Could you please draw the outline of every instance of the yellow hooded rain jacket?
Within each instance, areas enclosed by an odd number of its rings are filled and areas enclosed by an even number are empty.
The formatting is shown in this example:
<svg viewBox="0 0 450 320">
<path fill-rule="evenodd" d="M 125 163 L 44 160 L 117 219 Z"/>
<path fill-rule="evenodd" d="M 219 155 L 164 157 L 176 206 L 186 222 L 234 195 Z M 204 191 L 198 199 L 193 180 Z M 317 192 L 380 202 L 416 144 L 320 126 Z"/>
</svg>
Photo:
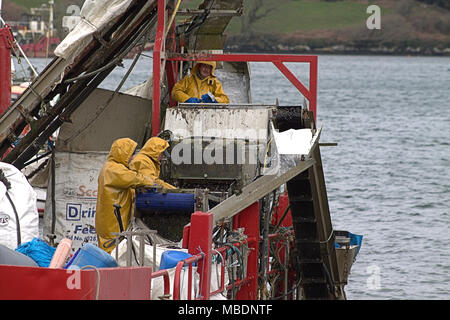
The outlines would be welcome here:
<svg viewBox="0 0 450 320">
<path fill-rule="evenodd" d="M 114 209 L 113 205 L 117 204 L 121 206 L 120 211 L 124 230 L 126 230 L 131 219 L 133 206 L 134 188 L 138 186 L 149 185 L 153 185 L 154 181 L 150 178 L 129 169 L 129 161 L 138 143 L 128 138 L 122 138 L 113 142 L 110 152 L 105 163 L 100 172 L 98 179 L 98 193 L 95 220 L 95 225 L 99 247 L 109 253 L 114 249 L 115 245 L 109 241 L 109 246 L 105 248 L 105 242 L 115 238 L 112 232 L 119 232 L 119 225 L 114 213 Z"/>
<path fill-rule="evenodd" d="M 140 173 L 141 174 L 150 178 L 158 185 L 164 188 L 169 189 L 175 189 L 175 187 L 165 182 L 159 178 L 160 172 L 160 162 L 158 159 L 161 154 L 167 149 L 169 145 L 167 141 L 158 137 L 151 137 L 145 144 L 138 154 L 134 158 L 130 163 L 130 168 Z"/>
<path fill-rule="evenodd" d="M 230 103 L 228 96 L 224 92 L 221 82 L 215 77 L 214 73 L 216 66 L 216 61 L 198 61 L 191 70 L 191 73 L 175 84 L 172 90 L 172 98 L 177 101 L 182 103 L 192 97 L 201 99 L 202 95 L 208 93 L 208 91 L 214 95 L 215 99 L 218 103 Z M 211 75 L 201 80 L 198 75 L 198 70 L 199 64 L 207 64 L 212 66 Z"/>
</svg>

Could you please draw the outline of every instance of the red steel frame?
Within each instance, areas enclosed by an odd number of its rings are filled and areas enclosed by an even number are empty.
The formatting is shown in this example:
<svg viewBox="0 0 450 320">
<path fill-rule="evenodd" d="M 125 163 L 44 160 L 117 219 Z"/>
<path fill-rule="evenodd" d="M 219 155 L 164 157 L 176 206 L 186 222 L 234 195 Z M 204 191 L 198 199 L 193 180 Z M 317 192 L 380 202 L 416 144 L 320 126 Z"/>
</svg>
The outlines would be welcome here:
<svg viewBox="0 0 450 320">
<path fill-rule="evenodd" d="M 158 22 L 154 48 L 153 51 L 153 106 L 152 135 L 154 136 L 158 134 L 160 130 L 160 114 L 162 70 L 166 69 L 169 91 L 170 92 L 177 79 L 178 61 L 218 61 L 241 62 L 272 62 L 280 71 L 299 91 L 309 102 L 309 108 L 313 113 L 316 120 L 317 113 L 317 89 L 318 67 L 318 57 L 314 55 L 298 55 L 290 54 L 286 55 L 272 54 L 234 54 L 230 53 L 222 54 L 198 53 L 185 54 L 175 53 L 165 53 L 166 46 L 174 52 L 175 48 L 174 34 L 175 26 L 171 25 L 168 33 L 168 42 L 165 38 L 165 16 L 166 0 L 158 0 Z M 309 74 L 309 86 L 307 87 L 294 75 L 284 63 L 290 62 L 303 63 L 309 63 L 310 67 Z M 174 106 L 174 101 L 170 100 L 170 105 Z"/>
<path fill-rule="evenodd" d="M 152 267 L 136 267 L 104 268 L 80 270 L 72 270 L 59 268 L 55 269 L 36 267 L 5 265 L 0 265 L 0 273 L 2 276 L 0 283 L 0 300 L 58 300 L 62 299 L 67 300 L 93 300 L 97 298 L 100 300 L 149 300 L 150 298 L 152 271 Z"/>
<path fill-rule="evenodd" d="M 13 36 L 10 28 L 7 24 L 5 27 L 0 29 L 0 115 L 4 113 L 11 103 L 11 50 L 13 43 Z"/>
<path fill-rule="evenodd" d="M 165 14 L 166 0 L 158 0 L 157 18 L 158 20 L 157 24 L 157 28 L 154 46 L 153 51 L 153 101 L 152 124 L 152 135 L 155 136 L 159 133 L 160 104 L 161 95 L 161 91 L 160 89 L 162 77 L 161 76 L 161 69 L 163 69 L 165 64 L 165 60 L 161 58 L 164 51 L 165 43 L 164 44 L 165 21 Z"/>
<path fill-rule="evenodd" d="M 313 55 L 291 55 L 269 54 L 234 54 L 232 53 L 220 54 L 200 53 L 188 54 L 168 54 L 167 61 L 217 61 L 240 62 L 272 62 L 293 85 L 303 94 L 310 104 L 310 109 L 316 116 L 317 104 L 317 84 L 318 62 L 318 57 Z M 290 63 L 288 62 L 306 63 L 310 63 L 309 84 L 309 89 L 294 75 L 284 63 Z"/>
<path fill-rule="evenodd" d="M 153 100 L 152 135 L 156 136 L 160 130 L 160 120 L 161 86 L 163 78 L 163 70 L 166 71 L 169 93 L 178 79 L 178 61 L 218 61 L 241 62 L 272 62 L 280 71 L 299 91 L 309 102 L 309 110 L 313 111 L 315 119 L 317 115 L 317 93 L 318 57 L 313 55 L 247 54 L 221 54 L 199 53 L 183 54 L 175 53 L 176 49 L 174 31 L 174 26 L 169 27 L 168 36 L 166 41 L 165 11 L 166 7 L 166 0 L 158 0 L 158 21 L 153 56 Z M 178 263 L 174 279 L 173 298 L 180 299 L 180 274 L 183 267 L 189 266 L 188 299 L 192 299 L 191 291 L 192 285 L 192 263 L 198 263 L 197 271 L 200 275 L 200 288 L 199 296 L 194 299 L 209 299 L 211 295 L 221 292 L 224 288 L 224 263 L 222 267 L 222 283 L 220 288 L 214 292 L 210 292 L 212 252 L 212 239 L 213 221 L 211 213 L 206 212 L 196 212 L 192 215 L 190 225 L 186 227 L 183 233 L 183 244 L 193 256 Z M 250 249 L 248 259 L 246 279 L 238 279 L 239 290 L 236 295 L 236 299 L 256 299 L 258 284 L 258 256 L 260 236 L 259 231 L 259 204 L 255 203 L 244 210 L 233 218 L 233 228 L 244 227 L 247 237 L 247 243 Z M 290 62 L 303 63 L 309 63 L 309 86 L 307 87 L 294 75 L 285 64 Z M 224 259 L 224 248 L 218 248 L 216 254 L 221 254 Z M 170 98 L 170 105 L 174 106 L 175 102 Z M 172 53 L 165 53 L 166 46 Z M 278 235 L 271 235 L 272 240 Z M 291 221 L 290 216 L 286 222 Z"/>
<path fill-rule="evenodd" d="M 230 291 L 232 284 L 225 285 L 225 252 L 229 246 L 224 246 L 213 249 L 211 236 L 213 229 L 212 214 L 197 211 L 192 216 L 191 223 L 185 228 L 183 236 L 183 247 L 187 248 L 193 256 L 178 262 L 175 272 L 173 290 L 173 299 L 178 300 L 182 298 L 181 285 L 181 273 L 184 268 L 188 268 L 187 285 L 184 289 L 187 293 L 187 300 L 205 300 L 216 294 L 222 293 L 226 289 Z M 259 244 L 261 240 L 259 229 L 259 203 L 256 202 L 245 209 L 233 218 L 233 229 L 243 228 L 247 238 L 242 244 L 247 244 L 249 251 L 247 262 L 247 276 L 243 279 L 237 278 L 234 284 L 237 289 L 235 300 L 257 300 L 259 270 L 258 266 Z M 214 291 L 210 289 L 212 267 L 211 263 L 213 255 L 221 255 L 222 260 L 219 288 Z M 269 234 L 269 243 L 275 243 L 281 261 L 285 260 L 284 250 L 286 245 L 293 246 L 285 239 L 280 242 L 280 234 Z M 289 203 L 287 195 L 281 195 L 279 205 L 277 209 L 280 215 L 274 214 L 273 226 L 279 222 L 281 214 L 286 210 Z M 199 296 L 192 297 L 193 285 L 193 264 L 198 263 L 197 272 L 200 278 Z M 290 226 L 292 221 L 290 210 L 280 225 L 285 226 Z M 281 272 L 270 268 L 269 260 L 267 266 L 267 275 L 273 275 Z M 292 270 L 288 270 L 289 281 L 288 286 L 292 287 L 293 279 Z M 242 245 L 237 242 L 232 244 L 238 248 Z M 282 286 L 277 294 L 282 294 Z M 271 259 L 270 253 L 266 259 Z M 287 231 L 292 235 L 293 231 Z"/>
<path fill-rule="evenodd" d="M 162 277 L 163 278 L 164 290 L 164 295 L 165 297 L 169 297 L 170 293 L 170 279 L 169 274 L 167 270 L 158 270 L 160 271 L 152 272 L 151 277 L 152 280 L 156 278 Z"/>
</svg>

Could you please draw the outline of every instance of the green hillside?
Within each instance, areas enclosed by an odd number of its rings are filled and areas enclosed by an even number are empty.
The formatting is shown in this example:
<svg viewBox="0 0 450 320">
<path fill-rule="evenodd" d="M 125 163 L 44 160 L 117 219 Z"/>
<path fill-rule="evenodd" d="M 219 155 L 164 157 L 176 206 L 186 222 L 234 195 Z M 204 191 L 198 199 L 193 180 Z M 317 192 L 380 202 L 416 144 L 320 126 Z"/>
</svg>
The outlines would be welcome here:
<svg viewBox="0 0 450 320">
<path fill-rule="evenodd" d="M 367 4 L 349 1 L 331 2 L 307 1 L 282 1 L 274 1 L 278 5 L 270 4 L 267 5 L 275 7 L 263 17 L 257 20 L 250 26 L 250 30 L 242 30 L 242 22 L 246 17 L 234 19 L 228 30 L 231 33 L 245 32 L 249 31 L 269 33 L 293 33 L 293 32 L 314 30 L 333 29 L 357 25 L 365 22 L 368 16 L 366 13 Z M 251 0 L 247 0 L 244 13 L 254 9 L 257 1 Z M 383 8 L 383 15 L 391 12 L 391 8 Z M 259 10 L 263 15 L 264 8 L 260 8 Z"/>
<path fill-rule="evenodd" d="M 246 0 L 244 15 L 233 19 L 227 30 L 228 40 L 227 44 L 229 50 L 250 51 L 331 52 L 358 53 L 429 54 L 441 54 L 450 55 L 450 11 L 441 6 L 429 4 L 434 0 L 347 0 L 343 1 L 307 0 Z M 381 10 L 381 30 L 368 30 L 366 23 L 370 15 L 366 10 L 371 3 L 379 6 Z M 447 2 L 442 2 L 441 5 L 445 6 Z"/>
<path fill-rule="evenodd" d="M 447 0 L 254 0 L 244 0 L 244 14 L 240 17 L 234 17 L 226 30 L 228 50 L 243 51 L 282 51 L 301 52 L 305 51 L 346 52 L 360 52 L 387 53 L 450 54 L 450 12 Z M 29 7 L 38 7 L 49 2 L 45 0 L 3 0 L 3 19 L 8 20 L 17 20 L 22 12 L 29 12 Z M 366 25 L 369 15 L 366 11 L 368 6 L 374 4 L 381 8 L 381 30 L 369 30 Z M 59 28 L 67 7 L 72 4 L 81 6 L 84 0 L 55 0 L 55 27 Z M 196 8 L 203 0 L 182 0 L 182 7 Z"/>
</svg>

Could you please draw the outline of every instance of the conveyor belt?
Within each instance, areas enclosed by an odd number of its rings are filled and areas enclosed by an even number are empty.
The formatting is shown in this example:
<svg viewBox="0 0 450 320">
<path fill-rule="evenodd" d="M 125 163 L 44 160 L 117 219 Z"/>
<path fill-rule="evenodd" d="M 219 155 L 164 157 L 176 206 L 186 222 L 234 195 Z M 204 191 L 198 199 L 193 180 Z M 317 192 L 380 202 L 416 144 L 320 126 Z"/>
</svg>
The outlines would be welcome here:
<svg viewBox="0 0 450 320">
<path fill-rule="evenodd" d="M 343 291 L 338 290 L 339 275 L 334 246 L 334 236 L 330 216 L 320 155 L 318 144 L 311 154 L 315 162 L 314 166 L 303 172 L 287 182 L 287 187 L 295 237 L 295 243 L 297 251 L 297 260 L 300 279 L 304 299 L 341 299 Z"/>
</svg>

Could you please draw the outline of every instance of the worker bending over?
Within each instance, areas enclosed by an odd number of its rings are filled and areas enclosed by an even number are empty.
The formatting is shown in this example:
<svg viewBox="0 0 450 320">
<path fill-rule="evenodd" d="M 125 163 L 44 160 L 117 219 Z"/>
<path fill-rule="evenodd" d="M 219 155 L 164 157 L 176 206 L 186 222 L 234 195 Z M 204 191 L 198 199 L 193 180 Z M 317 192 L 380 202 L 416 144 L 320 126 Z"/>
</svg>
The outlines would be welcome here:
<svg viewBox="0 0 450 320">
<path fill-rule="evenodd" d="M 154 181 L 149 177 L 147 177 L 129 168 L 129 163 L 137 146 L 136 142 L 128 138 L 122 138 L 113 142 L 107 160 L 101 170 L 98 179 L 98 193 L 95 220 L 95 225 L 99 247 L 109 253 L 113 250 L 116 245 L 114 241 L 115 236 L 111 233 L 120 232 L 119 223 L 114 212 L 115 209 L 113 205 L 120 205 L 120 217 L 124 231 L 126 230 L 131 220 L 132 215 L 134 192 L 134 187 L 149 185 L 153 185 Z"/>
<path fill-rule="evenodd" d="M 169 144 L 167 141 L 158 137 L 152 137 L 145 143 L 143 147 L 140 151 L 133 159 L 130 163 L 130 168 L 143 175 L 148 177 L 152 179 L 156 185 L 166 189 L 175 189 L 175 187 L 165 182 L 159 178 L 160 172 L 160 162 L 164 151 L 168 148 Z"/>
<path fill-rule="evenodd" d="M 189 74 L 175 84 L 172 90 L 172 98 L 181 103 L 230 103 L 228 96 L 224 93 L 221 82 L 216 77 L 214 73 L 216 66 L 216 62 L 212 61 L 198 61 L 194 66 Z"/>
</svg>

